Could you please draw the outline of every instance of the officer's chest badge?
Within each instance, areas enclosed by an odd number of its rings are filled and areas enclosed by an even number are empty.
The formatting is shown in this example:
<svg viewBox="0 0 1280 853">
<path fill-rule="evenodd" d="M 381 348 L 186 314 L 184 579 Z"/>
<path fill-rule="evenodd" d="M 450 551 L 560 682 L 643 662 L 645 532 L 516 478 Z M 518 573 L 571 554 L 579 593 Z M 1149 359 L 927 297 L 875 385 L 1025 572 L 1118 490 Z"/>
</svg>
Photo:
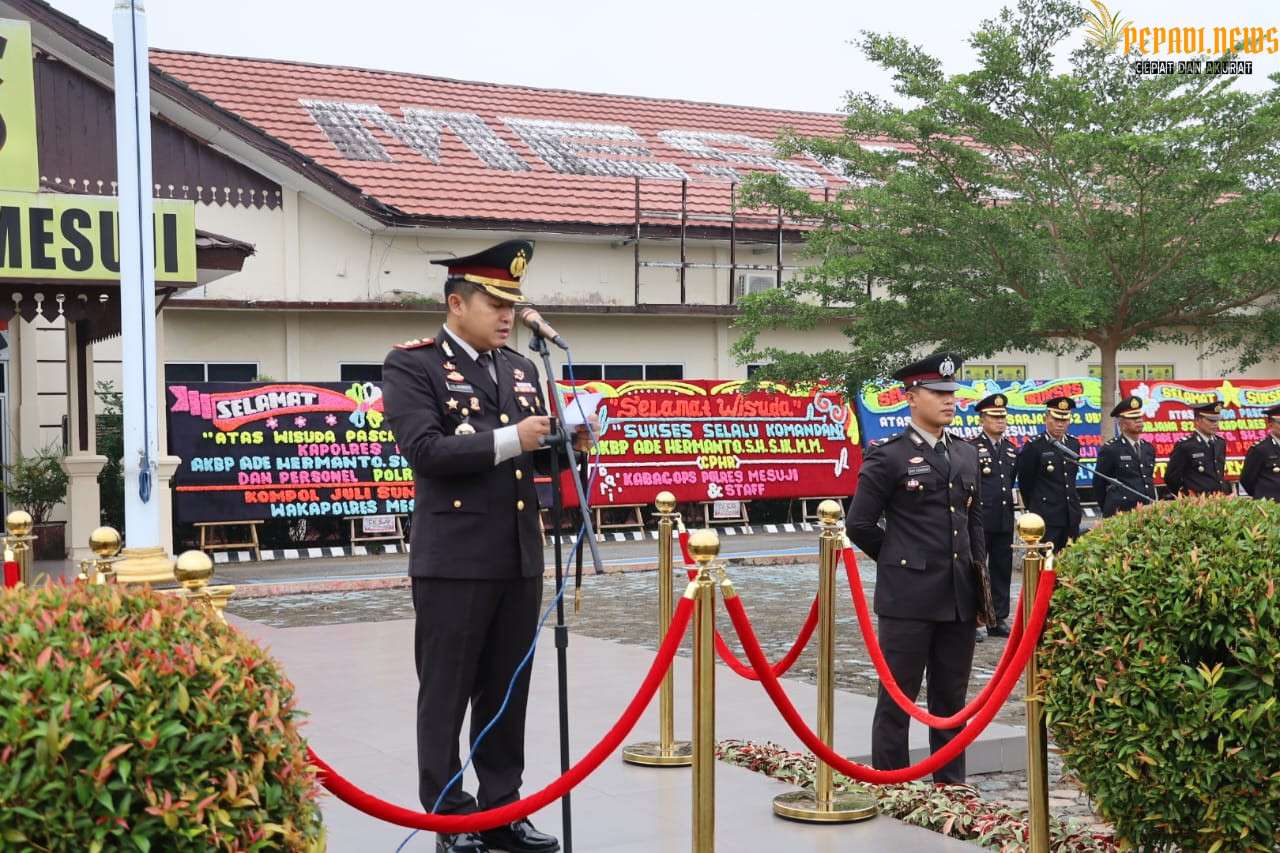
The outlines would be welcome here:
<svg viewBox="0 0 1280 853">
<path fill-rule="evenodd" d="M 453 370 L 447 374 L 446 378 L 450 381 L 455 382 L 462 382 L 465 378 L 460 372 Z"/>
<path fill-rule="evenodd" d="M 907 460 L 909 464 L 918 464 L 924 462 L 924 458 L 921 456 L 916 456 L 910 458 Z"/>
<path fill-rule="evenodd" d="M 480 412 L 480 402 L 477 397 L 471 397 L 470 401 L 470 405 L 472 409 L 476 412 Z"/>
<path fill-rule="evenodd" d="M 458 409 L 459 403 L 457 399 L 451 398 L 446 401 L 446 406 L 450 411 L 454 411 Z"/>
<path fill-rule="evenodd" d="M 457 369 L 456 365 L 450 361 L 445 361 L 443 364 L 443 368 L 447 371 L 456 371 Z"/>
<path fill-rule="evenodd" d="M 513 377 L 517 380 L 523 380 L 525 375 L 522 369 L 517 368 L 513 368 L 512 373 Z"/>
<path fill-rule="evenodd" d="M 450 345 L 448 341 L 441 339 L 441 348 L 445 355 L 451 358 L 455 357 L 455 354 Z"/>
<path fill-rule="evenodd" d="M 455 430 L 455 435 L 472 435 L 476 433 L 476 428 L 466 422 L 463 422 L 458 425 Z"/>
<path fill-rule="evenodd" d="M 908 480 L 905 485 L 905 486 L 908 491 L 918 491 L 921 489 L 921 485 L 919 481 L 913 478 Z"/>
</svg>

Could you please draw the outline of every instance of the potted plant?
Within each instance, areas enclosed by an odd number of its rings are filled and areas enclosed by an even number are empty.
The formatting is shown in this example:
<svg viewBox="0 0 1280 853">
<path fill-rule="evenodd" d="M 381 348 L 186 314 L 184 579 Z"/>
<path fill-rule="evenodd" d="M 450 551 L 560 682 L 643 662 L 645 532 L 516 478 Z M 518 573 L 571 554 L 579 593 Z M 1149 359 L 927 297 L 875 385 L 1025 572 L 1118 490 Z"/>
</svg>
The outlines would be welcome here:
<svg viewBox="0 0 1280 853">
<path fill-rule="evenodd" d="M 50 522 L 49 517 L 54 507 L 66 500 L 69 479 L 61 464 L 61 454 L 55 445 L 50 445 L 29 456 L 20 456 L 11 464 L 4 466 L 5 476 L 2 487 L 12 508 L 20 508 L 29 513 L 33 520 L 33 535 L 37 536 L 33 555 L 35 559 L 62 559 L 66 558 L 65 522 Z"/>
</svg>

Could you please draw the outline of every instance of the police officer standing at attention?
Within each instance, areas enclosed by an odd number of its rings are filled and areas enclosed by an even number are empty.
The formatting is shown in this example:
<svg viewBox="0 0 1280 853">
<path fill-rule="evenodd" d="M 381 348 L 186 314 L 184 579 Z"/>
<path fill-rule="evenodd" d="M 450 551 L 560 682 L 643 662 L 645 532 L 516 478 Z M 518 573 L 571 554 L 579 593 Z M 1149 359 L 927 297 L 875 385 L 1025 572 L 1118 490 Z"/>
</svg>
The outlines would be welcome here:
<svg viewBox="0 0 1280 853">
<path fill-rule="evenodd" d="M 1267 419 L 1268 436 L 1256 443 L 1247 453 L 1241 476 L 1241 482 L 1246 492 L 1255 499 L 1268 499 L 1280 501 L 1280 404 L 1262 411 Z"/>
<path fill-rule="evenodd" d="M 1092 487 L 1105 518 L 1133 508 L 1143 502 L 1136 495 L 1107 481 L 1102 475 L 1109 476 L 1141 494 L 1148 495 L 1153 501 L 1157 498 L 1154 482 L 1155 448 L 1140 438 L 1146 426 L 1142 399 L 1136 396 L 1129 396 L 1119 402 L 1111 412 L 1119 427 L 1121 433 L 1104 444 L 1100 451 Z"/>
<path fill-rule="evenodd" d="M 1045 541 L 1053 541 L 1055 553 L 1059 553 L 1078 536 L 1083 513 L 1076 482 L 1078 463 L 1054 445 L 1056 440 L 1078 457 L 1080 449 L 1080 442 L 1067 432 L 1075 405 L 1073 397 L 1061 396 L 1046 401 L 1045 432 L 1023 446 L 1017 461 L 1017 481 L 1026 509 L 1041 516 L 1046 524 Z"/>
<path fill-rule="evenodd" d="M 975 406 L 980 416 L 981 432 L 969 441 L 977 449 L 980 474 L 980 494 L 985 542 L 996 623 L 987 627 L 987 634 L 993 637 L 1008 637 L 1010 632 L 1006 621 L 1009 615 L 1012 566 L 1012 539 L 1014 526 L 1013 485 L 1017 453 L 1012 443 L 1004 437 L 1007 427 L 1007 398 L 1003 393 L 997 393 L 984 398 Z"/>
<path fill-rule="evenodd" d="M 1192 408 L 1195 430 L 1175 445 L 1167 464 L 1165 475 L 1165 483 L 1171 495 L 1232 494 L 1232 488 L 1225 482 L 1226 442 L 1218 434 L 1222 404 L 1216 401 Z"/>
<path fill-rule="evenodd" d="M 505 712 L 477 748 L 475 738 L 498 712 L 511 679 L 534 638 L 542 595 L 543 558 L 533 473 L 549 469 L 551 451 L 539 449 L 550 428 L 534 363 L 505 345 L 513 328 L 515 303 L 525 302 L 520 282 L 534 249 L 529 241 L 510 241 L 468 257 L 433 262 L 448 266 L 446 324 L 436 337 L 399 344 L 385 359 L 383 381 L 386 419 L 415 475 L 416 496 L 411 535 L 410 573 L 415 614 L 415 656 L 418 679 L 417 730 L 420 801 L 429 812 L 460 767 L 459 734 L 469 704 L 478 793 L 475 798 L 455 783 L 444 796 L 439 813 L 463 813 L 502 806 L 518 799 L 524 764 L 524 735 L 529 676 L 527 669 L 517 681 Z M 481 853 L 489 849 L 535 853 L 559 850 L 558 840 L 524 820 L 483 832 L 436 836 L 438 853 Z M 579 450 L 591 442 L 584 428 L 574 439 Z"/>
<path fill-rule="evenodd" d="M 914 701 L 927 671 L 929 712 L 946 717 L 964 706 L 973 657 L 980 586 L 976 573 L 987 571 L 981 508 L 976 505 L 979 473 L 976 448 L 945 432 L 955 414 L 955 373 L 961 364 L 959 356 L 940 353 L 905 367 L 893 375 L 904 384 L 912 421 L 901 433 L 869 449 L 864 460 L 846 524 L 849 540 L 878 563 L 874 603 L 882 649 L 891 671 L 904 693 Z M 908 719 L 881 685 L 872 728 L 872 761 L 877 769 L 908 767 Z M 932 774 L 935 782 L 962 783 L 965 778 L 964 754 Z M 935 752 L 955 736 L 959 730 L 930 731 L 930 749 Z"/>
</svg>

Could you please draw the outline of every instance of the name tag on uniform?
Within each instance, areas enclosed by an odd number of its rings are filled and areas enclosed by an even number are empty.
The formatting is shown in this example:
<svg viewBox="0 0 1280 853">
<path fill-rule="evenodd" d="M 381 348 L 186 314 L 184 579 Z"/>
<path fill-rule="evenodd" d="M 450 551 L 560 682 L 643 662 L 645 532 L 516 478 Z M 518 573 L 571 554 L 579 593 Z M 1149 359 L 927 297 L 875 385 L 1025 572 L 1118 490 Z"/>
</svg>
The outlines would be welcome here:
<svg viewBox="0 0 1280 853">
<path fill-rule="evenodd" d="M 1206 455 L 1202 452 L 1194 452 L 1191 454 L 1191 458 L 1199 459 L 1204 457 Z"/>
<path fill-rule="evenodd" d="M 931 469 L 929 465 L 908 465 L 907 472 L 908 476 L 914 476 L 929 473 Z"/>
<path fill-rule="evenodd" d="M 475 392 L 471 384 L 465 383 L 458 383 L 448 382 L 446 383 L 448 390 L 461 393 L 472 394 Z"/>
<path fill-rule="evenodd" d="M 528 382 L 515 382 L 515 388 L 516 392 L 533 394 L 537 393 L 536 387 L 532 384 Z"/>
<path fill-rule="evenodd" d="M 1133 457 L 1128 455 L 1123 455 L 1120 457 L 1121 461 L 1132 461 Z"/>
</svg>

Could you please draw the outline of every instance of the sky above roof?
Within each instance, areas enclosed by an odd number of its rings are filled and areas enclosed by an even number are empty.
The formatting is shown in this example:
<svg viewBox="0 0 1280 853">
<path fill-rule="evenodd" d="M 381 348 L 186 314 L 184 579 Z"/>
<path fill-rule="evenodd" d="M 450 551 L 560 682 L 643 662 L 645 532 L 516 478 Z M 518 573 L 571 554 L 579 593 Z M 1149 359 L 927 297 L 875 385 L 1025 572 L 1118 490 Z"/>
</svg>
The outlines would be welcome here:
<svg viewBox="0 0 1280 853">
<path fill-rule="evenodd" d="M 893 98 L 891 80 L 851 43 L 862 30 L 894 33 L 921 45 L 942 59 L 947 72 L 967 71 L 975 60 L 967 35 L 1006 4 L 997 0 L 918 0 L 907 4 L 796 0 L 783 4 L 746 4 L 724 0 L 650 0 L 642 4 L 563 2 L 416 3 L 405 0 L 363 0 L 356 4 L 319 4 L 311 0 L 223 0 L 195 3 L 190 0 L 146 0 L 151 45 L 155 47 L 401 71 L 475 81 L 796 110 L 836 112 L 851 89 Z M 1110 7 L 1143 26 L 1278 26 L 1280 15 L 1274 0 L 1226 0 L 1208 5 L 1199 0 L 1117 0 Z M 110 38 L 112 0 L 51 0 L 53 6 Z M 1254 75 L 1243 84 L 1251 90 L 1266 86 L 1266 75 L 1280 70 L 1280 53 L 1255 57 Z M 344 9 L 347 13 L 317 14 L 316 9 Z"/>
</svg>

